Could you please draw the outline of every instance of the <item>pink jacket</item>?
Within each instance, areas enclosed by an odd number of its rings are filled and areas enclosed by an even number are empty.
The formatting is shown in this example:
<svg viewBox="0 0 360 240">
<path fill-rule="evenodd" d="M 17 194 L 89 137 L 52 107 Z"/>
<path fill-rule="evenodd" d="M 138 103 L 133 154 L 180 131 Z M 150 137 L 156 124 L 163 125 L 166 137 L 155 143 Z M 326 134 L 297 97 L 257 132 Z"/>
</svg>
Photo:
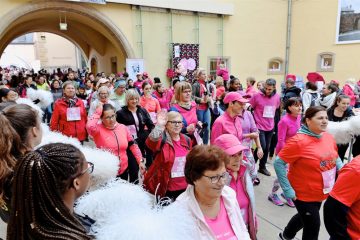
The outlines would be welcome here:
<svg viewBox="0 0 360 240">
<path fill-rule="evenodd" d="M 232 134 L 236 136 L 241 142 L 242 138 L 242 130 L 241 121 L 242 121 L 239 116 L 233 117 L 230 116 L 226 110 L 224 114 L 217 118 L 214 123 L 212 128 L 211 135 L 211 144 L 214 144 L 215 139 L 221 135 L 224 134 Z"/>
<path fill-rule="evenodd" d="M 276 147 L 276 156 L 280 151 L 283 147 L 284 147 L 287 140 L 296 134 L 300 127 L 301 123 L 301 117 L 300 115 L 296 118 L 291 115 L 287 113 L 279 122 L 278 125 L 278 141 Z"/>
<path fill-rule="evenodd" d="M 140 97 L 140 101 L 139 105 L 144 108 L 150 113 L 153 112 L 157 113 L 160 112 L 161 108 L 159 102 L 155 97 L 151 97 L 149 98 L 143 95 L 143 96 Z"/>
<path fill-rule="evenodd" d="M 160 106 L 162 109 L 166 109 L 168 111 L 170 109 L 170 105 L 171 99 L 173 95 L 174 94 L 170 93 L 170 90 L 166 90 L 162 95 L 162 96 L 157 92 L 155 90 L 154 95 L 159 102 Z"/>
<path fill-rule="evenodd" d="M 350 105 L 353 106 L 355 106 L 356 100 L 356 96 L 352 87 L 348 84 L 346 84 L 343 88 L 343 93 L 348 96 L 349 96 L 351 101 L 350 100 Z"/>
<path fill-rule="evenodd" d="M 220 76 L 224 79 L 222 80 L 228 81 L 229 79 L 229 72 L 227 68 L 220 68 L 218 67 L 216 71 L 216 75 L 219 76 Z"/>
<path fill-rule="evenodd" d="M 271 131 L 274 127 L 274 118 L 276 109 L 280 107 L 280 96 L 276 93 L 270 97 L 267 96 L 262 92 L 261 91 L 255 94 L 254 94 L 252 98 L 250 99 L 250 103 L 252 107 L 254 110 L 254 118 L 257 126 L 259 130 L 267 131 Z"/>
<path fill-rule="evenodd" d="M 246 95 L 249 95 L 251 97 L 257 93 L 258 92 L 255 88 L 254 86 L 249 86 L 246 90 Z"/>
<path fill-rule="evenodd" d="M 117 123 L 116 124 L 114 129 L 109 129 L 105 127 L 102 123 L 100 119 L 101 113 L 97 108 L 95 113 L 89 118 L 86 127 L 89 135 L 93 137 L 96 147 L 107 150 L 119 157 L 119 161 L 120 159 L 118 174 L 122 174 L 128 167 L 128 159 L 126 151 L 129 146 L 131 151 L 139 164 L 142 159 L 142 155 L 140 150 L 134 140 L 128 129 L 125 125 Z"/>
</svg>

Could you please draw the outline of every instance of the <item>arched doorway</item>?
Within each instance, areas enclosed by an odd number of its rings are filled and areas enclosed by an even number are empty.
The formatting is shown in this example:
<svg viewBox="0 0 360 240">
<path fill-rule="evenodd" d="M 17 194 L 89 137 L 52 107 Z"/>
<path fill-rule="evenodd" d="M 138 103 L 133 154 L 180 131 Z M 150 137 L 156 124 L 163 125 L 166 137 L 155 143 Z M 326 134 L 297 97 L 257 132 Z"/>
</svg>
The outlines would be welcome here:
<svg viewBox="0 0 360 240">
<path fill-rule="evenodd" d="M 133 58 L 135 55 L 128 40 L 122 32 L 109 18 L 99 11 L 87 4 L 83 4 L 60 1 L 43 2 L 26 3 L 10 11 L 2 17 L 0 24 L 0 54 L 2 54 L 6 46 L 15 38 L 29 32 L 50 32 L 64 37 L 77 45 L 87 59 L 93 54 L 99 57 L 96 59 L 97 71 L 111 72 L 111 57 L 116 57 L 124 63 L 126 58 Z M 66 31 L 60 30 L 59 25 L 59 14 L 66 15 L 68 26 Z M 90 61 L 87 65 L 91 65 Z"/>
<path fill-rule="evenodd" d="M 97 73 L 98 71 L 97 72 L 98 67 L 97 64 L 97 60 L 95 58 L 91 58 L 90 64 L 90 68 L 92 73 Z"/>
</svg>

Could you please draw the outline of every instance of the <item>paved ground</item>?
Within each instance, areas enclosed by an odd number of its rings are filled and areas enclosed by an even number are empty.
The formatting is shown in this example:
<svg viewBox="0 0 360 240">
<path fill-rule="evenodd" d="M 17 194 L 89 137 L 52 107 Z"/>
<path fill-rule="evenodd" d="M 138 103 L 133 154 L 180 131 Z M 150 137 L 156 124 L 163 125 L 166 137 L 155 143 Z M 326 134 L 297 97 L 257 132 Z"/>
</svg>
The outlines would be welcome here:
<svg viewBox="0 0 360 240">
<path fill-rule="evenodd" d="M 267 168 L 271 171 L 272 175 L 271 177 L 267 177 L 261 174 L 259 176 L 261 183 L 259 186 L 255 187 L 255 191 L 256 203 L 259 227 L 258 238 L 260 240 L 277 240 L 277 234 L 285 227 L 287 223 L 290 219 L 297 211 L 285 205 L 281 207 L 276 206 L 267 200 L 267 197 L 272 187 L 273 182 L 275 177 L 274 169 L 270 163 Z M 319 240 L 325 240 L 330 239 L 323 224 L 321 225 Z M 5 239 L 6 226 L 0 221 L 0 238 Z M 301 239 L 301 232 L 299 232 L 296 239 Z M 321 214 L 322 216 L 322 209 Z"/>
<path fill-rule="evenodd" d="M 277 234 L 284 229 L 284 228 L 293 215 L 296 213 L 296 210 L 285 205 L 281 207 L 276 206 L 266 199 L 268 195 L 271 190 L 273 182 L 275 178 L 275 173 L 271 163 L 268 166 L 269 171 L 272 173 L 272 176 L 268 177 L 259 173 L 259 177 L 261 181 L 260 185 L 255 187 L 255 192 L 257 212 L 259 224 L 258 239 L 261 240 L 277 240 Z M 329 235 L 327 233 L 322 219 L 322 224 L 320 230 L 319 240 L 325 240 L 329 239 Z M 296 239 L 301 239 L 302 235 L 302 232 L 298 232 Z M 320 215 L 322 215 L 322 208 L 320 211 Z"/>
</svg>

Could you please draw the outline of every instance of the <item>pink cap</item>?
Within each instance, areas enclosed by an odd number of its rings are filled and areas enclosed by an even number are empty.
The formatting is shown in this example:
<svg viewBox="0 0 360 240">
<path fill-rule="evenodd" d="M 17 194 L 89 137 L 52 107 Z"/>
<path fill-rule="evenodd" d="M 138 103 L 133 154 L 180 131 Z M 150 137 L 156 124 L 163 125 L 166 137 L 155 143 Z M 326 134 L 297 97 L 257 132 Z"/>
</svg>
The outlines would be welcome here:
<svg viewBox="0 0 360 240">
<path fill-rule="evenodd" d="M 246 103 L 250 101 L 242 97 L 240 93 L 236 92 L 230 92 L 228 93 L 227 93 L 223 100 L 224 103 L 227 104 L 234 101 L 239 101 L 237 102 Z"/>
<path fill-rule="evenodd" d="M 223 150 L 229 155 L 233 155 L 237 153 L 246 149 L 248 148 L 242 145 L 237 137 L 231 134 L 224 134 L 215 139 L 214 144 L 215 145 L 219 147 Z"/>
</svg>

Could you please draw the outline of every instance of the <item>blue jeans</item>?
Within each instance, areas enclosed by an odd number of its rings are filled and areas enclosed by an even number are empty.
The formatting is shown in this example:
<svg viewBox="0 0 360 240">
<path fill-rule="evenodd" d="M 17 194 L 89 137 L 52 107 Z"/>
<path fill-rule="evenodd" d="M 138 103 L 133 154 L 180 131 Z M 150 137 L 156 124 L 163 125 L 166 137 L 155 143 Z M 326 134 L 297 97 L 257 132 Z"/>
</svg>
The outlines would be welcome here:
<svg viewBox="0 0 360 240">
<path fill-rule="evenodd" d="M 196 110 L 197 117 L 198 121 L 205 122 L 208 124 L 206 129 L 204 129 L 203 142 L 204 144 L 208 144 L 209 140 L 210 126 L 211 120 L 211 116 L 209 108 L 206 110 Z"/>
</svg>

